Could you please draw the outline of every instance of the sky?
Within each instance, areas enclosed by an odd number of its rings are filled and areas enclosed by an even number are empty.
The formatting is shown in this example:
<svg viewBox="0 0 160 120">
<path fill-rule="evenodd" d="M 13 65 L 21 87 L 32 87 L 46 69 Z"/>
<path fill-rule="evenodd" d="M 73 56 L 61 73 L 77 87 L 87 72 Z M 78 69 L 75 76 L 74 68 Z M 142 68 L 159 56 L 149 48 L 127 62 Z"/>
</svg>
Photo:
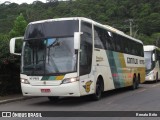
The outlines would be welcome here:
<svg viewBox="0 0 160 120">
<path fill-rule="evenodd" d="M 0 3 L 5 3 L 3 2 L 8 1 L 12 3 L 13 2 L 18 4 L 27 3 L 29 4 L 34 3 L 32 2 L 37 0 L 0 0 Z M 37 1 L 41 1 L 45 3 L 47 1 L 45 0 L 39 0 Z"/>
</svg>

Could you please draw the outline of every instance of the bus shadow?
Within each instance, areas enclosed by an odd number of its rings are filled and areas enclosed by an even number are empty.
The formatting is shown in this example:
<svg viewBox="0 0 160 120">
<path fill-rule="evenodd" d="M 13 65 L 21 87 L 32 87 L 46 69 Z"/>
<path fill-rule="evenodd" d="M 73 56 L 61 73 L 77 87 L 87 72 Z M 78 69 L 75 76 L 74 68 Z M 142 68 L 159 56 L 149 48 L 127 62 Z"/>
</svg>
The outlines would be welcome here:
<svg viewBox="0 0 160 120">
<path fill-rule="evenodd" d="M 50 100 L 46 98 L 45 101 L 40 102 L 32 104 L 32 105 L 41 106 L 77 106 L 86 104 L 90 102 L 91 102 L 90 97 L 88 96 L 84 96 L 80 97 L 63 97 L 61 98 L 57 101 L 48 101 Z"/>
<path fill-rule="evenodd" d="M 98 101 L 94 101 L 91 96 L 92 95 L 87 95 L 89 96 L 75 97 L 63 97 L 58 100 L 59 101 L 53 102 L 46 99 L 44 99 L 46 100 L 41 102 L 35 103 L 34 104 L 34 105 L 39 106 L 78 106 L 83 105 L 94 102 L 100 102 Z M 113 96 L 113 97 L 117 95 L 124 94 L 128 92 L 132 92 L 133 91 L 134 93 L 134 90 L 132 90 L 128 87 L 124 88 L 121 88 L 113 90 L 107 91 L 102 94 L 102 97 L 100 101 L 103 100 L 107 99 L 108 98 Z M 137 89 L 139 89 L 143 88 L 143 86 L 139 85 L 141 86 Z"/>
<path fill-rule="evenodd" d="M 120 88 L 112 90 L 107 91 L 103 93 L 102 98 L 103 99 L 104 97 L 104 99 L 108 97 L 114 96 L 127 93 L 130 92 L 134 92 L 135 90 L 133 90 L 129 87 L 123 87 L 125 88 Z M 138 89 L 135 89 L 137 90 L 142 88 L 144 87 L 140 85 Z"/>
</svg>

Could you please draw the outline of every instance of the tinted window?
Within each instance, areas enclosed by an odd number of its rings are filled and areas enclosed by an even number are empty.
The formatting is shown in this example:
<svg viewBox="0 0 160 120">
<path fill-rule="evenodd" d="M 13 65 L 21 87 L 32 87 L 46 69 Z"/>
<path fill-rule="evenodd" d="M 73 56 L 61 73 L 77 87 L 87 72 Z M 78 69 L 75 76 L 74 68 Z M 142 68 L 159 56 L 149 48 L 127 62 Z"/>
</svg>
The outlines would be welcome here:
<svg viewBox="0 0 160 120">
<path fill-rule="evenodd" d="M 143 51 L 143 46 L 142 44 L 132 40 L 131 39 L 120 35 L 115 33 L 113 33 L 102 28 L 95 26 L 94 29 L 94 33 L 95 47 L 98 48 L 102 49 L 111 50 L 118 52 L 123 52 L 123 53 L 135 55 L 140 56 L 144 56 Z"/>
<path fill-rule="evenodd" d="M 95 44 L 96 49 L 97 48 L 106 49 L 106 45 L 105 47 L 106 43 L 106 40 L 107 34 L 105 34 L 105 30 L 103 30 L 103 29 L 98 27 L 94 27 L 94 38 L 95 42 L 94 40 Z"/>
<path fill-rule="evenodd" d="M 114 38 L 112 32 L 106 30 L 102 28 L 95 26 L 94 29 L 94 33 L 95 47 L 97 48 L 111 50 L 115 50 L 115 43 Z"/>
<path fill-rule="evenodd" d="M 106 35 L 106 41 L 107 39 L 106 44 L 107 51 L 108 50 L 115 50 L 115 39 L 112 32 L 108 31 L 107 31 L 105 35 Z"/>
<path fill-rule="evenodd" d="M 82 22 L 81 30 L 83 33 L 81 36 L 81 43 L 80 48 L 81 46 L 80 59 L 80 75 L 82 75 L 89 74 L 91 70 L 92 58 L 92 25 L 88 23 L 84 22 Z"/>
<path fill-rule="evenodd" d="M 78 32 L 79 28 L 79 24 L 78 20 L 69 20 L 67 21 L 55 21 L 45 22 L 41 23 L 33 24 L 28 25 L 28 26 L 25 33 L 25 39 L 32 39 L 43 38 L 56 37 L 73 36 L 74 34 L 74 32 Z"/>
<path fill-rule="evenodd" d="M 137 45 L 135 45 L 139 48 L 137 48 L 138 52 L 138 56 L 140 56 L 144 57 L 144 51 L 143 53 L 144 49 L 143 51 L 143 45 L 141 43 L 137 43 Z"/>
</svg>

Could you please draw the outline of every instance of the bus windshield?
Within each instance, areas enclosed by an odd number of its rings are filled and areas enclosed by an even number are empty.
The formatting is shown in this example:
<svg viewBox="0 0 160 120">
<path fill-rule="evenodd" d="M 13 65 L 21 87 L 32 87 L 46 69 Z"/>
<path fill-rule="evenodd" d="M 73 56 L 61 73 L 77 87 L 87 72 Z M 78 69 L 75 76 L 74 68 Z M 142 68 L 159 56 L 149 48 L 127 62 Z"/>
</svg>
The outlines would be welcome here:
<svg viewBox="0 0 160 120">
<path fill-rule="evenodd" d="M 145 63 L 146 71 L 151 71 L 154 66 L 154 60 L 153 62 L 152 57 L 153 51 L 145 51 L 144 54 L 145 59 Z"/>
<path fill-rule="evenodd" d="M 22 65 L 21 72 L 24 74 L 34 75 L 55 74 L 61 74 L 71 72 L 75 72 L 76 70 L 76 66 L 77 56 L 75 53 L 74 46 L 74 42 L 73 37 L 66 37 L 64 38 L 56 38 L 38 39 L 25 41 L 23 46 L 22 59 Z"/>
</svg>

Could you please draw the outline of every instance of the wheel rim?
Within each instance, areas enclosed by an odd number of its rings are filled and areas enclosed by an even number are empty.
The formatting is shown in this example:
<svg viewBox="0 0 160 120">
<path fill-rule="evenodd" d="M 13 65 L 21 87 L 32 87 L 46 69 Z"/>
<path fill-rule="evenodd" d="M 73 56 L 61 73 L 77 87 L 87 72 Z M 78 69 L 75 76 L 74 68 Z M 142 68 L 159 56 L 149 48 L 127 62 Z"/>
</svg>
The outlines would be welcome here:
<svg viewBox="0 0 160 120">
<path fill-rule="evenodd" d="M 134 79 L 133 84 L 133 89 L 136 89 L 136 81 Z"/>
<path fill-rule="evenodd" d="M 138 89 L 139 85 L 140 82 L 139 77 L 137 81 L 136 83 L 137 83 L 136 86 Z"/>
<path fill-rule="evenodd" d="M 101 86 L 99 81 L 96 86 L 96 96 L 99 98 L 101 95 Z"/>
</svg>

